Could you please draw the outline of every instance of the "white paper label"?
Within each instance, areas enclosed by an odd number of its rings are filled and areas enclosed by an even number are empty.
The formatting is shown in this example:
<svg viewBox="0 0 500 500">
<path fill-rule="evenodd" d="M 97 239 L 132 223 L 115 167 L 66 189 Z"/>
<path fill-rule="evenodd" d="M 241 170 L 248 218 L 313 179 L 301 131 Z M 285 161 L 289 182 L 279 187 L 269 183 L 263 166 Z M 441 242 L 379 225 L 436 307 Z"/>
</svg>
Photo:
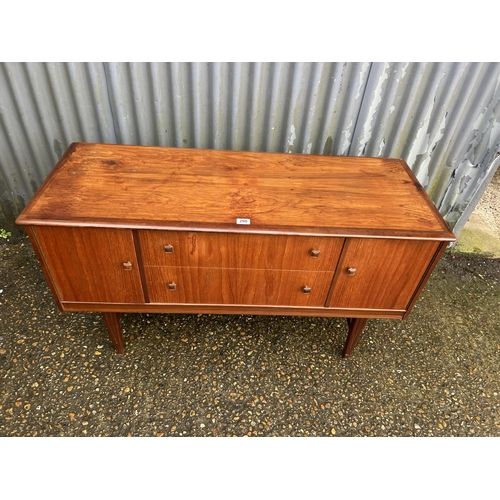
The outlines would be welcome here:
<svg viewBox="0 0 500 500">
<path fill-rule="evenodd" d="M 237 218 L 236 220 L 236 224 L 246 225 L 250 225 L 250 219 L 248 218 Z"/>
</svg>

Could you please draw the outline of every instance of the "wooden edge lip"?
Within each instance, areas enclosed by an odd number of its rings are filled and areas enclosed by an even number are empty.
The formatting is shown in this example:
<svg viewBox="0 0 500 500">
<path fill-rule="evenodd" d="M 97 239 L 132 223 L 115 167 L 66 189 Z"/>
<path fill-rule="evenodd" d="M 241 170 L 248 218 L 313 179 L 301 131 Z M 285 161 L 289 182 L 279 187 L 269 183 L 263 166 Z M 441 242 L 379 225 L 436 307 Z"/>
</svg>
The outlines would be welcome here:
<svg viewBox="0 0 500 500">
<path fill-rule="evenodd" d="M 62 167 L 73 153 L 81 142 L 73 142 L 67 149 L 42 183 L 15 221 L 19 225 L 34 225 L 29 220 L 29 216 L 27 216 L 32 207 L 36 202 L 39 197 L 45 190 L 52 180 L 55 175 Z"/>
<path fill-rule="evenodd" d="M 398 159 L 406 172 L 417 187 L 419 192 L 431 210 L 434 214 L 437 220 L 443 228 L 444 232 L 447 233 L 449 238 L 454 238 L 446 241 L 456 241 L 456 237 L 436 207 L 423 187 L 414 173 L 408 165 L 404 159 Z"/>
<path fill-rule="evenodd" d="M 346 159 L 346 161 L 354 158 L 358 159 L 375 160 L 382 162 L 390 161 L 391 162 L 396 162 L 401 160 L 401 158 L 395 157 L 366 156 L 344 155 L 332 155 L 305 153 L 292 153 L 276 151 L 260 151 L 240 150 L 224 149 L 202 148 L 167 146 L 157 146 L 134 144 L 102 143 L 80 141 L 71 144 L 86 146 L 130 148 L 134 148 L 160 150 L 168 151 L 169 150 L 186 151 L 188 152 L 197 151 L 205 153 L 221 154 L 244 153 L 250 155 L 268 155 L 288 157 L 316 157 Z"/>
<path fill-rule="evenodd" d="M 103 218 L 74 218 L 70 220 L 43 219 L 24 217 L 19 216 L 17 223 L 21 225 L 44 226 L 60 226 L 87 227 L 115 229 L 189 231 L 257 234 L 278 235 L 315 236 L 371 238 L 424 240 L 454 242 L 457 238 L 449 231 L 420 231 L 376 229 L 361 229 L 341 227 L 320 227 L 298 228 L 294 226 L 239 227 L 234 224 L 212 223 L 202 223 L 179 221 L 150 221 L 128 219 L 115 221 Z"/>
<path fill-rule="evenodd" d="M 349 318 L 373 318 L 402 319 L 405 311 L 399 310 L 365 309 L 343 309 L 315 307 L 273 306 L 251 305 L 235 305 L 160 303 L 141 304 L 135 303 L 98 303 L 62 301 L 63 311 L 72 312 L 111 312 L 134 313 L 145 313 L 152 312 L 156 313 L 207 314 L 264 315 L 285 316 L 319 316 Z"/>
</svg>

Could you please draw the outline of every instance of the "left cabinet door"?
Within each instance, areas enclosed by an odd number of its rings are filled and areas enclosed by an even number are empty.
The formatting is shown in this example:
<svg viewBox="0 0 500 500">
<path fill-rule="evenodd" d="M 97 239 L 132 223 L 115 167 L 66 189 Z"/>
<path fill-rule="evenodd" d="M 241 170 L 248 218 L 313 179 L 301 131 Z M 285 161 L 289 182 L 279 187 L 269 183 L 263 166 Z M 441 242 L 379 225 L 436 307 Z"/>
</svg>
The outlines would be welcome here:
<svg viewBox="0 0 500 500">
<path fill-rule="evenodd" d="M 144 303 L 144 297 L 132 231 L 125 229 L 93 228 L 84 227 L 36 226 L 33 230 L 49 272 L 62 302 L 125 303 Z"/>
</svg>

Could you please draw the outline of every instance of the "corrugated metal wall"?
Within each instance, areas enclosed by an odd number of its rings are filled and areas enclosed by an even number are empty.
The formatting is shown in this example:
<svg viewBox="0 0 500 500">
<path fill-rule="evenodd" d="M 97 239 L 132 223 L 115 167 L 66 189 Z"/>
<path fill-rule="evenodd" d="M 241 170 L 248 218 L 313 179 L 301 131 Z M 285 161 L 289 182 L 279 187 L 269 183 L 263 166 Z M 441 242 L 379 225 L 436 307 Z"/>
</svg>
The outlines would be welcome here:
<svg viewBox="0 0 500 500">
<path fill-rule="evenodd" d="M 500 63 L 0 63 L 0 202 L 4 218 L 11 219 L 18 214 L 71 142 L 80 141 L 262 151 L 278 151 L 320 154 L 402 157 L 406 160 L 450 225 L 459 228 L 489 181 L 498 162 L 492 162 L 500 146 Z"/>
</svg>

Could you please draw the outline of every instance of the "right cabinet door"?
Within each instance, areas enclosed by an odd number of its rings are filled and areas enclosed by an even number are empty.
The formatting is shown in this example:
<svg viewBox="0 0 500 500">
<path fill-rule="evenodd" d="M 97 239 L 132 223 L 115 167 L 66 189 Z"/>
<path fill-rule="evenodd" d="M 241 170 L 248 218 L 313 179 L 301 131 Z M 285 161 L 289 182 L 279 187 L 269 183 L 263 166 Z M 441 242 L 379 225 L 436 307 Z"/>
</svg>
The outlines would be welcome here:
<svg viewBox="0 0 500 500">
<path fill-rule="evenodd" d="M 406 310 L 439 246 L 439 242 L 429 241 L 364 238 L 348 238 L 346 242 L 334 277 L 331 295 L 326 307 L 352 309 Z"/>
</svg>

